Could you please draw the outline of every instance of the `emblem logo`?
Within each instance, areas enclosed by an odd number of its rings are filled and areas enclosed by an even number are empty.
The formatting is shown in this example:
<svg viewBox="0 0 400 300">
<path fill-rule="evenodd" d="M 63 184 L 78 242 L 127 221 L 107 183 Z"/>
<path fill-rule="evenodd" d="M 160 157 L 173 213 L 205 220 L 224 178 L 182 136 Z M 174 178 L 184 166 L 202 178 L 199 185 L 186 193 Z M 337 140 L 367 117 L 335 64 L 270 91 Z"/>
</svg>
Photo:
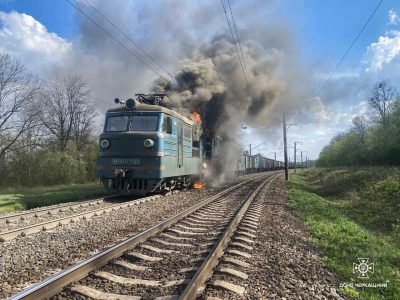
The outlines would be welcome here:
<svg viewBox="0 0 400 300">
<path fill-rule="evenodd" d="M 369 263 L 369 258 L 358 258 L 359 263 L 353 263 L 353 273 L 357 273 L 358 274 L 358 278 L 369 278 L 369 273 L 374 273 L 374 263 Z"/>
</svg>

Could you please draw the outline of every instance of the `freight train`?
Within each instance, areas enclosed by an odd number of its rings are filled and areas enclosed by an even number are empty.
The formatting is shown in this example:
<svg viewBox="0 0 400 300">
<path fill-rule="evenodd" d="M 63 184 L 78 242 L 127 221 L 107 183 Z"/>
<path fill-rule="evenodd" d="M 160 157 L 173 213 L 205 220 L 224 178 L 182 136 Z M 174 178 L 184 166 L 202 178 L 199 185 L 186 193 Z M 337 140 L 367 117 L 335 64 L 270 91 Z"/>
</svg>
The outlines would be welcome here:
<svg viewBox="0 0 400 300">
<path fill-rule="evenodd" d="M 280 161 L 276 161 L 272 159 L 264 157 L 260 154 L 253 155 L 249 155 L 248 153 L 242 151 L 241 157 L 238 163 L 237 174 L 242 175 L 250 173 L 262 172 L 274 170 L 280 170 L 284 168 L 284 163 Z"/>
<path fill-rule="evenodd" d="M 202 137 L 200 133 L 200 124 L 163 105 L 164 94 L 153 94 L 149 95 L 137 94 L 137 100 L 130 99 L 123 101 L 115 98 L 115 103 L 120 104 L 118 108 L 109 109 L 106 113 L 103 131 L 99 138 L 99 152 L 96 163 L 96 174 L 107 189 L 121 195 L 143 195 L 154 192 L 167 191 L 191 186 L 195 182 L 201 180 L 205 162 L 211 160 L 221 141 L 218 137 Z M 275 169 L 281 167 L 281 162 L 277 162 L 259 155 L 250 155 L 243 153 L 239 161 L 236 173 L 238 175 Z"/>
</svg>

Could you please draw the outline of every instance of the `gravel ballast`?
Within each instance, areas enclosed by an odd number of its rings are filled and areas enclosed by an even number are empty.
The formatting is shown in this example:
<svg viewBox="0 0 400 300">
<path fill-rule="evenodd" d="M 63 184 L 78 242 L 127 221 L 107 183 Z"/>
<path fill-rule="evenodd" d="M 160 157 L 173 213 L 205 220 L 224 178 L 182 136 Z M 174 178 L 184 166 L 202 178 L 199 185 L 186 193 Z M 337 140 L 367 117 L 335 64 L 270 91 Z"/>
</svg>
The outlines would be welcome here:
<svg viewBox="0 0 400 300">
<path fill-rule="evenodd" d="M 39 281 L 99 251 L 143 230 L 149 226 L 161 221 L 220 191 L 228 186 L 243 180 L 260 176 L 255 174 L 241 177 L 222 187 L 187 191 L 152 200 L 132 207 L 114 211 L 109 213 L 66 225 L 63 225 L 51 230 L 18 238 L 0 244 L 0 297 L 5 298 L 14 294 L 29 285 Z"/>
<path fill-rule="evenodd" d="M 322 263 L 317 250 L 310 242 L 304 223 L 295 216 L 290 208 L 282 176 L 272 183 L 269 189 L 265 189 L 259 194 L 262 199 L 262 207 L 255 238 L 251 246 L 255 248 L 251 252 L 251 258 L 245 258 L 223 254 L 250 264 L 249 267 L 241 267 L 224 263 L 220 263 L 217 270 L 223 265 L 245 273 L 249 275 L 247 280 L 216 272 L 208 282 L 208 286 L 201 298 L 206 300 L 208 296 L 224 299 L 347 299 L 339 291 L 339 284 L 336 278 Z M 224 280 L 245 288 L 245 293 L 241 295 L 210 285 L 216 280 Z M 235 249 L 235 247 L 228 247 L 228 249 Z"/>
<path fill-rule="evenodd" d="M 193 276 L 194 272 L 180 273 L 181 268 L 196 267 L 202 262 L 194 263 L 190 260 L 206 255 L 211 249 L 212 245 L 205 247 L 200 246 L 207 243 L 207 239 L 213 237 L 217 238 L 221 234 L 223 230 L 219 221 L 220 215 L 227 216 L 228 219 L 233 217 L 243 201 L 254 191 L 254 188 L 260 184 L 261 181 L 249 183 L 237 190 L 230 192 L 228 196 L 222 198 L 210 204 L 218 204 L 218 213 L 214 211 L 207 214 L 215 220 L 208 222 L 207 230 L 198 235 L 190 235 L 197 230 L 181 229 L 179 225 L 181 221 L 171 227 L 188 233 L 188 235 L 192 240 L 189 242 L 194 246 L 185 248 L 170 246 L 166 246 L 155 242 L 150 239 L 142 244 L 154 246 L 158 248 L 176 251 L 176 253 L 155 253 L 146 249 L 142 249 L 140 245 L 129 251 L 134 251 L 151 257 L 155 256 L 163 260 L 155 262 L 147 262 L 142 260 L 130 261 L 141 266 L 145 266 L 151 269 L 147 271 L 131 271 L 124 267 L 116 266 L 111 263 L 96 271 L 105 271 L 124 278 L 157 281 L 161 284 L 167 282 L 175 280 L 188 280 Z M 164 296 L 180 294 L 185 287 L 185 284 L 166 287 L 162 286 L 150 287 L 139 285 L 126 285 L 117 283 L 102 279 L 95 275 L 91 274 L 78 282 L 71 285 L 81 284 L 102 292 L 109 292 L 124 295 L 133 295 L 142 297 L 144 299 L 151 299 Z M 65 299 L 78 298 L 78 294 L 72 294 L 67 290 L 54 297 L 54 299 Z M 208 205 L 198 211 L 203 215 Z M 155 238 L 163 239 L 162 234 L 157 234 Z M 197 253 L 197 251 L 205 251 L 204 255 Z M 128 259 L 128 256 L 123 256 L 122 259 Z M 163 232 L 169 232 L 168 228 Z"/>
</svg>

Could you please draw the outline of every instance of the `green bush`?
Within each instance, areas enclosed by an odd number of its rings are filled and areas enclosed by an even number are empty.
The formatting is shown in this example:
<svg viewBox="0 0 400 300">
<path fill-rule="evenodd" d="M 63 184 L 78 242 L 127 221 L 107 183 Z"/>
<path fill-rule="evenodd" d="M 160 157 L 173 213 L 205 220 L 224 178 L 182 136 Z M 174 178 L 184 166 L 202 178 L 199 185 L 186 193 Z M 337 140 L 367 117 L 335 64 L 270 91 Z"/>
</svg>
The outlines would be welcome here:
<svg viewBox="0 0 400 300">
<path fill-rule="evenodd" d="M 95 172 L 95 162 L 97 154 L 97 147 L 96 143 L 92 143 L 84 149 L 79 151 L 73 143 L 68 145 L 66 150 L 61 152 L 46 148 L 37 150 L 29 151 L 25 149 L 14 153 L 14 157 L 6 164 L 3 171 L 5 175 L 0 177 L 0 187 L 15 186 L 24 186 L 28 187 L 39 186 L 48 186 L 62 184 L 77 184 L 96 181 Z"/>
</svg>

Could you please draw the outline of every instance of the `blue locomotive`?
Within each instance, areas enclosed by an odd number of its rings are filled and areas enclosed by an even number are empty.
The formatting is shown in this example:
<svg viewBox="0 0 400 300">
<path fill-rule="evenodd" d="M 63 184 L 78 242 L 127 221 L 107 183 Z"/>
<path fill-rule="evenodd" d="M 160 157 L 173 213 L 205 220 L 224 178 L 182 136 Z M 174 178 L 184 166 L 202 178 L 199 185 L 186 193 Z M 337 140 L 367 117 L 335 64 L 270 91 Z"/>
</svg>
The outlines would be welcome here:
<svg viewBox="0 0 400 300">
<path fill-rule="evenodd" d="M 99 139 L 99 152 L 96 164 L 96 174 L 107 189 L 119 195 L 143 195 L 153 192 L 168 191 L 190 186 L 195 182 L 203 179 L 204 167 L 214 159 L 218 159 L 217 153 L 224 141 L 218 137 L 213 136 L 206 132 L 201 135 L 200 123 L 194 121 L 162 105 L 164 94 L 137 94 L 137 100 L 129 99 L 125 102 L 115 98 L 116 103 L 121 105 L 106 112 L 104 127 Z M 233 175 L 241 175 L 256 172 L 262 172 L 282 168 L 283 163 L 258 155 L 250 155 L 242 150 L 235 171 L 231 170 Z"/>
<path fill-rule="evenodd" d="M 200 140 L 194 140 L 196 124 L 191 120 L 176 112 L 161 105 L 164 95 L 160 94 L 144 95 L 139 93 L 137 100 L 128 99 L 125 103 L 116 98 L 115 103 L 123 104 L 117 108 L 108 110 L 106 114 L 103 132 L 100 136 L 100 148 L 96 166 L 96 174 L 106 188 L 121 195 L 143 195 L 148 193 L 184 187 L 190 185 L 201 177 L 202 154 Z"/>
</svg>

